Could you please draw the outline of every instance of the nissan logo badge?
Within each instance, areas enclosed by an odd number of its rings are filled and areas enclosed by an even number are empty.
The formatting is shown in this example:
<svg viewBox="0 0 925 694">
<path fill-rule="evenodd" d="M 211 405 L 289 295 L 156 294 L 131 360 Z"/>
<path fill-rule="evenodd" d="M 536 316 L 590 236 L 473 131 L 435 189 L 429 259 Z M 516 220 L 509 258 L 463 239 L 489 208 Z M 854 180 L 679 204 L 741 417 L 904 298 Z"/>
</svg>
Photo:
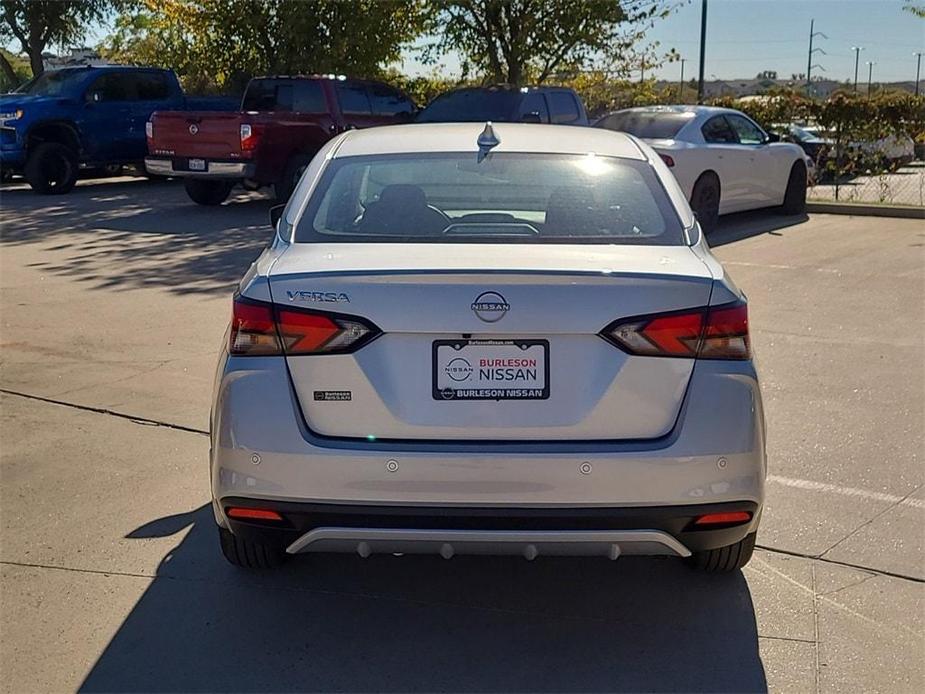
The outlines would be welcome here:
<svg viewBox="0 0 925 694">
<path fill-rule="evenodd" d="M 472 310 L 478 318 L 484 322 L 493 323 L 502 319 L 506 313 L 510 310 L 510 306 L 506 300 L 500 293 L 493 291 L 487 291 L 480 294 L 471 305 Z"/>
</svg>

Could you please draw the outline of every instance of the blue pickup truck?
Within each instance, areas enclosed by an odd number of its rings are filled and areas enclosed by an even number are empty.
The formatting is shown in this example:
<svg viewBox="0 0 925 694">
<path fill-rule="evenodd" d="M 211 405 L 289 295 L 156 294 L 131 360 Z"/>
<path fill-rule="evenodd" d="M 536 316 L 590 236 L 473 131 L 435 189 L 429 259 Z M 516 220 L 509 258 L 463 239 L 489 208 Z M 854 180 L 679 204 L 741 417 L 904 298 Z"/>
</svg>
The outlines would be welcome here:
<svg viewBox="0 0 925 694">
<path fill-rule="evenodd" d="M 84 66 L 47 72 L 23 85 L 13 93 L 0 96 L 0 168 L 5 181 L 11 174 L 22 174 L 35 192 L 46 194 L 66 193 L 74 187 L 81 167 L 100 167 L 125 164 L 139 165 L 142 172 L 146 152 L 146 124 L 152 112 L 168 110 L 235 110 L 238 101 L 221 98 L 189 98 L 185 96 L 175 74 L 164 69 L 117 66 Z"/>
</svg>

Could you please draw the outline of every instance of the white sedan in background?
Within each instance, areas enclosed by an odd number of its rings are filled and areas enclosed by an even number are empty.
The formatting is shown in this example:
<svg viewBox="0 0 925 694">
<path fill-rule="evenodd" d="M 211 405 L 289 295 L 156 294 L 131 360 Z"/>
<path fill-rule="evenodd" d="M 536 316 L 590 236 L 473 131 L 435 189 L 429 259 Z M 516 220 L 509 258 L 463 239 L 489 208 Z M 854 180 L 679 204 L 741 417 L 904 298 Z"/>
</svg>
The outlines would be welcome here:
<svg viewBox="0 0 925 694">
<path fill-rule="evenodd" d="M 596 127 L 633 134 L 651 145 L 675 175 L 705 231 L 715 228 L 719 215 L 779 205 L 784 214 L 799 214 L 805 211 L 807 168 L 804 152 L 795 144 L 779 142 L 741 112 L 725 108 L 683 105 L 642 107 L 622 110 L 604 116 L 595 123 Z"/>
</svg>

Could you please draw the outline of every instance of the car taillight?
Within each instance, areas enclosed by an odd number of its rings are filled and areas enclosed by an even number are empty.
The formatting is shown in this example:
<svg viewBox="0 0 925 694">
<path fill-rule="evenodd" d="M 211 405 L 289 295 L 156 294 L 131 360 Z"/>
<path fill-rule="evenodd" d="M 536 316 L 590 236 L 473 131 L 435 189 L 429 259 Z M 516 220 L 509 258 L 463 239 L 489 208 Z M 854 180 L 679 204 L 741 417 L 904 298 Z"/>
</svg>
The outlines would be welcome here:
<svg viewBox="0 0 925 694">
<path fill-rule="evenodd" d="M 241 297 L 236 297 L 233 303 L 233 311 L 230 334 L 229 350 L 231 354 L 257 356 L 277 355 L 282 354 L 274 317 L 272 304 L 245 299 Z"/>
<path fill-rule="evenodd" d="M 299 355 L 345 353 L 357 349 L 379 335 L 381 330 L 359 318 L 298 309 L 278 308 L 272 304 L 238 297 L 234 300 L 229 349 L 231 354 L 260 356 L 275 355 Z"/>
<path fill-rule="evenodd" d="M 717 359 L 748 359 L 750 355 L 747 314 L 747 306 L 744 302 L 714 307 L 706 307 L 684 311 L 622 320 L 605 329 L 602 335 L 622 349 L 632 354 L 647 356 Z"/>
<path fill-rule="evenodd" d="M 659 156 L 668 167 L 674 167 L 675 163 L 673 159 L 670 155 L 659 153 Z"/>
<path fill-rule="evenodd" d="M 250 124 L 240 124 L 240 149 L 245 152 L 250 152 L 254 151 L 259 143 L 260 135 L 260 129 Z"/>
</svg>

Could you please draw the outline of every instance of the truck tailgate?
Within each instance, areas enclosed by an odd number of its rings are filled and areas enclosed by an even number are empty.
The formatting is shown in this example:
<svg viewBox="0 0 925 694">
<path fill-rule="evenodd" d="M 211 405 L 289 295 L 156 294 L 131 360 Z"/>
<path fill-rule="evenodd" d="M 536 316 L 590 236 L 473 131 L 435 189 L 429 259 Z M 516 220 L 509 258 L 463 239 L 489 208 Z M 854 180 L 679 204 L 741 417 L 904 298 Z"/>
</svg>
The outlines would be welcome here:
<svg viewBox="0 0 925 694">
<path fill-rule="evenodd" d="M 242 157 L 240 133 L 242 115 L 238 112 L 185 112 L 173 111 L 171 112 L 156 112 L 151 116 L 152 130 L 149 145 L 149 154 L 183 157 L 197 157 L 207 159 L 237 159 Z"/>
</svg>

